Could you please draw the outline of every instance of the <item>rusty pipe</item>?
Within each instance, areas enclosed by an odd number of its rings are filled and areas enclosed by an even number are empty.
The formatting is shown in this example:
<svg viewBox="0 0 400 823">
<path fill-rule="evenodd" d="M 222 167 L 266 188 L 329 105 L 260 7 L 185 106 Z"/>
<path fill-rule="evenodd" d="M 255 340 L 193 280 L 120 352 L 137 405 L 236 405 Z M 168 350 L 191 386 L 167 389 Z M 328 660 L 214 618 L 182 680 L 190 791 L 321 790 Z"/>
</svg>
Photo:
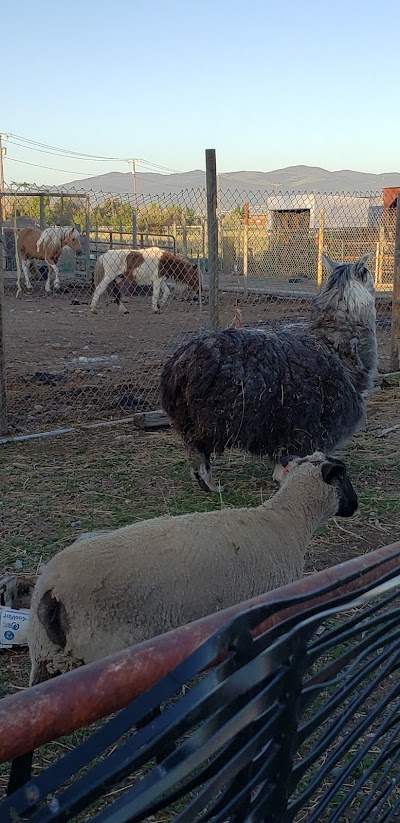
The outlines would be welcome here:
<svg viewBox="0 0 400 823">
<path fill-rule="evenodd" d="M 242 611 L 252 606 L 269 604 L 300 595 L 313 596 L 313 604 L 324 604 L 341 595 L 356 591 L 374 580 L 379 575 L 398 568 L 400 564 L 400 541 L 337 565 L 213 614 L 100 660 L 0 700 L 0 764 L 94 722 L 122 708 L 174 668 L 214 632 Z M 290 616 L 303 610 L 303 602 L 297 602 L 292 606 L 280 609 L 258 626 L 255 633 L 258 634 Z M 320 588 L 337 586 L 320 594 Z M 379 562 L 379 570 L 372 568 Z"/>
</svg>

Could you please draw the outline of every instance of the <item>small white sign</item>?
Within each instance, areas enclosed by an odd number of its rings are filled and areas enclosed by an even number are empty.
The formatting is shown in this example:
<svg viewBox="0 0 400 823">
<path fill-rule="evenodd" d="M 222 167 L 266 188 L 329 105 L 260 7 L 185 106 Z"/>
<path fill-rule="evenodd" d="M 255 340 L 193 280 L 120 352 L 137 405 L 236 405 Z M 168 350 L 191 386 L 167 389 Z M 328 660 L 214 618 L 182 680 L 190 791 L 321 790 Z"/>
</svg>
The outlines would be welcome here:
<svg viewBox="0 0 400 823">
<path fill-rule="evenodd" d="M 0 648 L 11 648 L 15 645 L 27 645 L 27 630 L 29 618 L 29 609 L 13 610 L 15 609 L 0 608 Z"/>
</svg>

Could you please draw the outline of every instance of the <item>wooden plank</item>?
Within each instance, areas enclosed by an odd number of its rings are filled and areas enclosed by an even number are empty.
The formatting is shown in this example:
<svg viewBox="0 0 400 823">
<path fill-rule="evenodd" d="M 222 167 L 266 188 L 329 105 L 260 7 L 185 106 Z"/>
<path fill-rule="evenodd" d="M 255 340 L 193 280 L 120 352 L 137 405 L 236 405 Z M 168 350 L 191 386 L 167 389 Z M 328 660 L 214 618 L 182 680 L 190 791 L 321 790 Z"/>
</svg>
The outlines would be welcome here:
<svg viewBox="0 0 400 823">
<path fill-rule="evenodd" d="M 398 196 L 396 206 L 396 219 L 395 240 L 394 263 L 393 284 L 391 338 L 391 367 L 392 371 L 398 370 L 400 365 L 399 352 L 400 322 L 400 196 Z"/>
<path fill-rule="evenodd" d="M 166 429 L 171 427 L 171 423 L 167 414 L 162 410 L 156 410 L 148 412 L 138 413 L 133 416 L 134 425 L 138 428 L 145 431 L 160 429 Z"/>
</svg>

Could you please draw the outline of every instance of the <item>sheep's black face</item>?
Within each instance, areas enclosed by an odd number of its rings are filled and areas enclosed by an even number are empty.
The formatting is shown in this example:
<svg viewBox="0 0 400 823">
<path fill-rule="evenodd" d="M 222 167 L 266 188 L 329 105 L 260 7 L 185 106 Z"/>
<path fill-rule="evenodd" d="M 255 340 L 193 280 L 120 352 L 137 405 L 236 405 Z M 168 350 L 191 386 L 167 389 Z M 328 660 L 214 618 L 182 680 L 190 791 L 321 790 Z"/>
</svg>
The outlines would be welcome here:
<svg viewBox="0 0 400 823">
<path fill-rule="evenodd" d="M 338 493 L 339 503 L 337 515 L 344 517 L 349 517 L 353 515 L 358 507 L 358 497 L 347 475 L 345 464 L 342 461 L 333 459 L 328 462 L 323 464 L 322 469 L 322 476 L 325 482 L 334 487 Z"/>
</svg>

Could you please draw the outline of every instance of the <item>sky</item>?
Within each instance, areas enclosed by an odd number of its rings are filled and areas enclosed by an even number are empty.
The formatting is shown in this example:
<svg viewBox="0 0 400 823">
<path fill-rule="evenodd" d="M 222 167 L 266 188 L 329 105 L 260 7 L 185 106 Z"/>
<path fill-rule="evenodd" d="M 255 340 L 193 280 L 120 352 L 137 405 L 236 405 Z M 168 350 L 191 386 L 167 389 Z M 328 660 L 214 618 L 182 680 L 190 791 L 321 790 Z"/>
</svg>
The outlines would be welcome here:
<svg viewBox="0 0 400 823">
<path fill-rule="evenodd" d="M 400 3 L 396 0 L 381 3 L 369 0 L 291 0 L 279 1 L 177 0 L 119 0 L 114 4 L 100 0 L 69 0 L 68 4 L 45 0 L 9 2 L 0 5 L 2 97 L 0 108 L 0 132 L 14 136 L 5 141 L 4 173 L 6 182 L 58 184 L 111 171 L 129 171 L 127 158 L 137 157 L 167 169 L 183 171 L 204 168 L 204 149 L 216 148 L 218 172 L 246 170 L 268 171 L 297 164 L 380 173 L 400 170 L 400 124 L 398 50 L 400 23 Z M 92 160 L 79 156 L 86 154 L 121 160 Z M 49 151 L 45 145 L 77 154 Z M 139 162 L 139 170 L 158 170 Z"/>
</svg>

